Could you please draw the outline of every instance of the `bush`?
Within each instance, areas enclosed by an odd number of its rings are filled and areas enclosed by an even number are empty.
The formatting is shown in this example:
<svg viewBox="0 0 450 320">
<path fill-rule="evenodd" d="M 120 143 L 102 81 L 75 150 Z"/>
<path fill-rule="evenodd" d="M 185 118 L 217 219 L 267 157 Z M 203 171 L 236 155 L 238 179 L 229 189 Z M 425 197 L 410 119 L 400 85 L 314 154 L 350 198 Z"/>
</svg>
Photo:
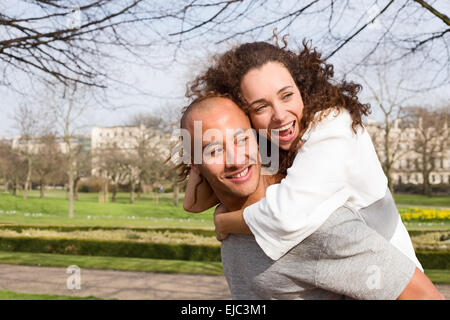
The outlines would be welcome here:
<svg viewBox="0 0 450 320">
<path fill-rule="evenodd" d="M 94 177 L 89 177 L 79 182 L 78 187 L 78 191 L 82 193 L 95 193 L 100 191 L 101 189 L 102 184 L 102 180 Z"/>
<path fill-rule="evenodd" d="M 424 189 L 422 184 L 396 184 L 398 185 L 394 185 L 394 193 L 398 193 L 419 194 L 424 194 Z M 442 194 L 443 195 L 449 195 L 450 185 L 448 184 L 435 184 L 431 185 L 431 190 L 432 194 L 438 195 Z"/>
<path fill-rule="evenodd" d="M 184 233 L 191 233 L 195 235 L 203 236 L 207 237 L 216 235 L 214 230 L 204 229 L 177 228 L 130 228 L 126 227 L 94 226 L 74 226 L 36 225 L 0 225 L 0 229 L 12 230 L 19 233 L 27 229 L 52 230 L 61 232 L 80 231 L 85 231 L 106 230 L 110 231 L 115 230 L 122 230 L 142 232 L 145 231 L 165 232 Z"/>
<path fill-rule="evenodd" d="M 416 255 L 418 259 L 421 263 L 424 269 L 450 269 L 450 251 L 436 251 L 438 252 L 430 251 L 416 251 Z"/>
<path fill-rule="evenodd" d="M 190 245 L 184 244 L 180 245 L 153 243 L 143 243 L 119 241 L 85 240 L 51 239 L 40 238 L 12 237 L 0 237 L 0 251 L 49 253 L 96 256 L 129 257 L 177 260 L 202 261 L 221 261 L 220 247 L 211 245 Z"/>
</svg>

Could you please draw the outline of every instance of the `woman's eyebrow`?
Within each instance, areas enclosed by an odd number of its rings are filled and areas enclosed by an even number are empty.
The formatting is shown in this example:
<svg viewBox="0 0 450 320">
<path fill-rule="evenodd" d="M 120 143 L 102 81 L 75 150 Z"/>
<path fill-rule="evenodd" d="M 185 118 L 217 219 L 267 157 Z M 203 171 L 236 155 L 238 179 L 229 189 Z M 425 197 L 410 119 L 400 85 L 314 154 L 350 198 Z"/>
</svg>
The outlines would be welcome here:
<svg viewBox="0 0 450 320">
<path fill-rule="evenodd" d="M 294 88 L 290 85 L 288 86 L 286 86 L 279 90 L 277 94 L 279 94 L 285 90 L 289 88 Z"/>
</svg>

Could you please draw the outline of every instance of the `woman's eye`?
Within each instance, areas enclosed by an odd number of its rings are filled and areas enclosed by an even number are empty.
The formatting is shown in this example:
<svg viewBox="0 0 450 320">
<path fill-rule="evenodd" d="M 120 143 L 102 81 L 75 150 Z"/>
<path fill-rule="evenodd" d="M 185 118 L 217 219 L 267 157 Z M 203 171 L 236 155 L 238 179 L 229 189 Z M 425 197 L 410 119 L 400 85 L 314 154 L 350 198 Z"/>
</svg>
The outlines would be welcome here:
<svg viewBox="0 0 450 320">
<path fill-rule="evenodd" d="M 284 95 L 283 98 L 285 100 L 291 97 L 292 95 L 292 93 L 288 93 Z"/>
<path fill-rule="evenodd" d="M 257 112 L 261 111 L 262 110 L 267 106 L 264 105 L 262 105 L 255 108 L 256 113 Z"/>
</svg>

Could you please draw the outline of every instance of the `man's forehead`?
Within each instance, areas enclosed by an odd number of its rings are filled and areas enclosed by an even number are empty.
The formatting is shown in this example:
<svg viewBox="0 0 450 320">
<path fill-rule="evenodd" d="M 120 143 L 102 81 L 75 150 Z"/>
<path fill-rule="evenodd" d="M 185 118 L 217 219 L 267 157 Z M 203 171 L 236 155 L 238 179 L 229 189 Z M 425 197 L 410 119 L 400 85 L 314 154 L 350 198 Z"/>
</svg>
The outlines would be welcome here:
<svg viewBox="0 0 450 320">
<path fill-rule="evenodd" d="M 223 130 L 227 129 L 234 130 L 246 130 L 251 128 L 250 122 L 247 116 L 234 102 L 227 98 L 217 97 L 213 97 L 200 102 L 198 106 L 190 113 L 188 127 L 192 130 L 194 126 L 194 122 L 201 121 L 203 130 L 212 129 Z"/>
</svg>

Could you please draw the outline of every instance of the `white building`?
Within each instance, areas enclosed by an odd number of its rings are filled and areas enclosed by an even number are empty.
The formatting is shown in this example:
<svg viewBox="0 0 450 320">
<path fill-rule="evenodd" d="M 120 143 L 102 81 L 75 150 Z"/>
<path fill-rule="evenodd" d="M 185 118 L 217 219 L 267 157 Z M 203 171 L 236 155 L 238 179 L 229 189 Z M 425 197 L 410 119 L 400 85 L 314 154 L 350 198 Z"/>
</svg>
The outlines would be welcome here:
<svg viewBox="0 0 450 320">
<path fill-rule="evenodd" d="M 419 184 L 423 183 L 423 178 L 422 173 L 417 168 L 417 163 L 422 155 L 415 150 L 415 140 L 421 132 L 418 128 L 408 127 L 402 127 L 400 119 L 396 119 L 393 124 L 389 136 L 389 147 L 391 151 L 391 159 L 393 159 L 392 173 L 393 185 L 402 184 Z M 450 152 L 448 140 L 448 134 L 444 134 L 440 138 L 439 142 L 445 145 L 443 152 L 436 153 L 434 168 L 430 175 L 430 184 L 450 184 Z M 372 119 L 368 119 L 365 126 L 371 137 L 381 162 L 385 159 L 384 149 L 385 137 L 385 131 L 382 124 Z"/>
<path fill-rule="evenodd" d="M 170 147 L 174 140 L 169 134 L 164 134 L 155 130 L 146 128 L 143 124 L 140 126 L 125 126 L 103 127 L 93 127 L 91 134 L 92 168 L 92 175 L 98 176 L 101 170 L 100 167 L 100 157 L 107 151 L 111 150 L 126 155 L 133 155 L 137 153 L 140 145 L 145 145 L 145 148 L 155 150 L 161 155 L 168 156 L 170 151 Z"/>
</svg>

